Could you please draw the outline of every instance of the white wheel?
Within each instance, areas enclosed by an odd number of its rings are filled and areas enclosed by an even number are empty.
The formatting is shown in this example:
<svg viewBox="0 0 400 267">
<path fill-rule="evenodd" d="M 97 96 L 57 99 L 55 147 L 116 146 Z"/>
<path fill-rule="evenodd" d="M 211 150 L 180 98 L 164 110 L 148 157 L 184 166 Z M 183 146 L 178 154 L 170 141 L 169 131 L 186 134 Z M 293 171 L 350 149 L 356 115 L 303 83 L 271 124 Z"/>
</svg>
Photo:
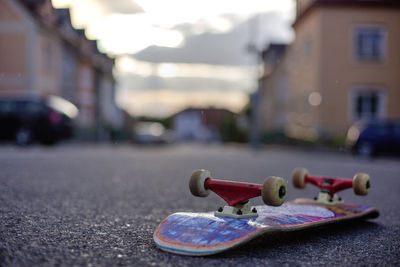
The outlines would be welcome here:
<svg viewBox="0 0 400 267">
<path fill-rule="evenodd" d="M 292 181 L 293 185 L 295 188 L 304 189 L 306 186 L 305 178 L 308 174 L 308 170 L 304 168 L 298 167 L 299 168 L 295 168 L 292 175 Z"/>
<path fill-rule="evenodd" d="M 205 181 L 209 178 L 211 178 L 211 175 L 209 171 L 203 169 L 199 169 L 199 170 L 194 171 L 191 176 L 189 182 L 189 188 L 191 193 L 195 196 L 202 197 L 207 197 L 210 192 L 210 190 L 205 188 Z"/>
<path fill-rule="evenodd" d="M 279 206 L 283 204 L 283 203 L 286 199 L 287 188 L 285 180 L 283 178 L 274 176 L 268 176 L 264 182 L 262 189 L 262 198 L 264 202 L 266 205 L 275 206 Z"/>
<path fill-rule="evenodd" d="M 368 174 L 362 173 L 357 173 L 353 178 L 353 189 L 355 194 L 358 195 L 367 195 L 370 188 L 370 177 Z"/>
</svg>

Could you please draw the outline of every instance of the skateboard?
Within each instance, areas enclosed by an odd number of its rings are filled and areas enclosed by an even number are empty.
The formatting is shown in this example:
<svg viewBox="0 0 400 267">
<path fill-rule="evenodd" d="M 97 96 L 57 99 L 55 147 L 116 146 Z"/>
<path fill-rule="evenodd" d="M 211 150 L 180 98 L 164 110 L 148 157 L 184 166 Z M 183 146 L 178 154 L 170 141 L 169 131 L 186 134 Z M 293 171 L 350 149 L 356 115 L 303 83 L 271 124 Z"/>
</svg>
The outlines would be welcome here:
<svg viewBox="0 0 400 267">
<path fill-rule="evenodd" d="M 291 231 L 299 230 L 351 219 L 367 219 L 379 217 L 379 211 L 373 207 L 348 203 L 344 202 L 336 193 L 352 186 L 356 195 L 366 195 L 370 187 L 370 179 L 368 175 L 360 173 L 355 175 L 353 179 L 337 178 L 309 175 L 307 170 L 303 168 L 295 168 L 292 178 L 293 185 L 297 188 L 304 188 L 309 183 L 318 186 L 321 190 L 318 196 L 313 199 L 302 198 L 283 204 L 286 197 L 286 183 L 281 177 L 268 177 L 262 185 L 212 179 L 209 171 L 203 170 L 197 170 L 192 174 L 189 184 L 190 191 L 194 196 L 204 197 L 208 195 L 209 191 L 213 191 L 224 199 L 228 205 L 213 212 L 196 213 L 190 212 L 181 212 L 175 213 L 165 218 L 155 230 L 154 239 L 156 246 L 162 250 L 172 253 L 185 255 L 198 256 L 217 254 L 241 245 L 268 232 Z M 261 196 L 266 205 L 260 206 L 250 206 L 249 198 Z"/>
</svg>

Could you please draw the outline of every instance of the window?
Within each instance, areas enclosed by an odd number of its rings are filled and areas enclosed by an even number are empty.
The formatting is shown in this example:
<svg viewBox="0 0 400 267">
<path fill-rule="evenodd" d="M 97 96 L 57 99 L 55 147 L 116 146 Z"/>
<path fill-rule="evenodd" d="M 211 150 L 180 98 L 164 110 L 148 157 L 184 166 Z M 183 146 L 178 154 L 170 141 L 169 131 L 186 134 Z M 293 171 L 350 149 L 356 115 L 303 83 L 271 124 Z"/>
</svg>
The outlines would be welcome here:
<svg viewBox="0 0 400 267">
<path fill-rule="evenodd" d="M 383 27 L 377 26 L 369 26 L 359 26 L 355 27 L 354 37 L 354 41 L 355 55 L 356 59 L 360 61 L 380 61 L 384 59 L 385 45 L 385 31 Z"/>
<path fill-rule="evenodd" d="M 360 90 L 354 90 L 352 98 L 352 119 L 355 120 L 365 119 L 369 120 L 374 119 L 379 119 L 383 118 L 384 114 L 385 104 L 384 98 L 385 96 L 383 91 L 374 89 L 364 89 Z"/>
</svg>

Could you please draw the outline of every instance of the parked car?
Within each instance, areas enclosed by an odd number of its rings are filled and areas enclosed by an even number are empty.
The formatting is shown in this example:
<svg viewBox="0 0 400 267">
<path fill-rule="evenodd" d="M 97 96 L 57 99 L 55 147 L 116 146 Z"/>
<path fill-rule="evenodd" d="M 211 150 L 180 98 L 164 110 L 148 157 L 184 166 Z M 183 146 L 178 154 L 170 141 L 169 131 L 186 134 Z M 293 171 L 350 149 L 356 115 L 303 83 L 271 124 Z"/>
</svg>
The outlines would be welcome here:
<svg viewBox="0 0 400 267">
<path fill-rule="evenodd" d="M 134 129 L 134 134 L 133 139 L 135 143 L 142 144 L 163 144 L 172 143 L 174 139 L 174 135 L 171 130 L 167 130 L 161 123 L 155 122 L 136 122 Z"/>
<path fill-rule="evenodd" d="M 359 155 L 369 157 L 377 155 L 382 153 L 395 154 L 400 155 L 400 121 L 377 121 L 373 122 L 364 123 L 360 122 L 352 126 L 349 130 L 347 136 L 348 143 L 351 145 L 352 152 Z"/>
<path fill-rule="evenodd" d="M 52 144 L 63 139 L 71 138 L 73 131 L 73 120 L 78 114 L 78 110 L 75 105 L 68 101 L 59 97 L 53 96 L 44 98 L 28 97 L 14 97 L 0 98 L 0 139 L 5 140 L 14 140 L 17 144 L 24 145 L 29 144 L 36 141 L 45 144 Z"/>
</svg>

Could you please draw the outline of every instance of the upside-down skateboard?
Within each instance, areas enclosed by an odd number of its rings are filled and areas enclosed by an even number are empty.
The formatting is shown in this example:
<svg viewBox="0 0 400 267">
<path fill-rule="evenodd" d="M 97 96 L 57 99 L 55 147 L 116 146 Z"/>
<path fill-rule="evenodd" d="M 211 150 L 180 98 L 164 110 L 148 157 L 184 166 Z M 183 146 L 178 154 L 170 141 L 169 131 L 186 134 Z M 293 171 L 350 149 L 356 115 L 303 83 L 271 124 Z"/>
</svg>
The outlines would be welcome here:
<svg viewBox="0 0 400 267">
<path fill-rule="evenodd" d="M 282 205 L 286 197 L 286 184 L 282 178 L 276 177 L 268 177 L 263 185 L 242 183 L 212 179 L 210 173 L 204 170 L 198 170 L 193 173 L 189 183 L 190 190 L 195 196 L 206 197 L 210 190 L 222 197 L 229 204 L 213 212 L 201 213 L 183 212 L 175 213 L 164 219 L 156 229 L 154 235 L 154 239 L 156 246 L 165 251 L 178 254 L 197 256 L 214 254 L 222 252 L 245 243 L 267 232 L 291 231 L 303 229 L 340 221 L 358 218 L 368 219 L 379 217 L 378 209 L 371 207 L 343 202 L 335 193 L 346 188 L 353 187 L 355 193 L 359 195 L 367 195 L 370 185 L 369 175 L 363 174 L 356 174 L 353 179 L 335 178 L 309 175 L 306 169 L 296 168 L 293 174 L 293 185 L 298 188 L 304 188 L 307 182 L 322 188 L 319 196 L 313 199 L 298 199 Z M 261 195 L 266 205 L 251 207 L 248 199 Z"/>
</svg>

